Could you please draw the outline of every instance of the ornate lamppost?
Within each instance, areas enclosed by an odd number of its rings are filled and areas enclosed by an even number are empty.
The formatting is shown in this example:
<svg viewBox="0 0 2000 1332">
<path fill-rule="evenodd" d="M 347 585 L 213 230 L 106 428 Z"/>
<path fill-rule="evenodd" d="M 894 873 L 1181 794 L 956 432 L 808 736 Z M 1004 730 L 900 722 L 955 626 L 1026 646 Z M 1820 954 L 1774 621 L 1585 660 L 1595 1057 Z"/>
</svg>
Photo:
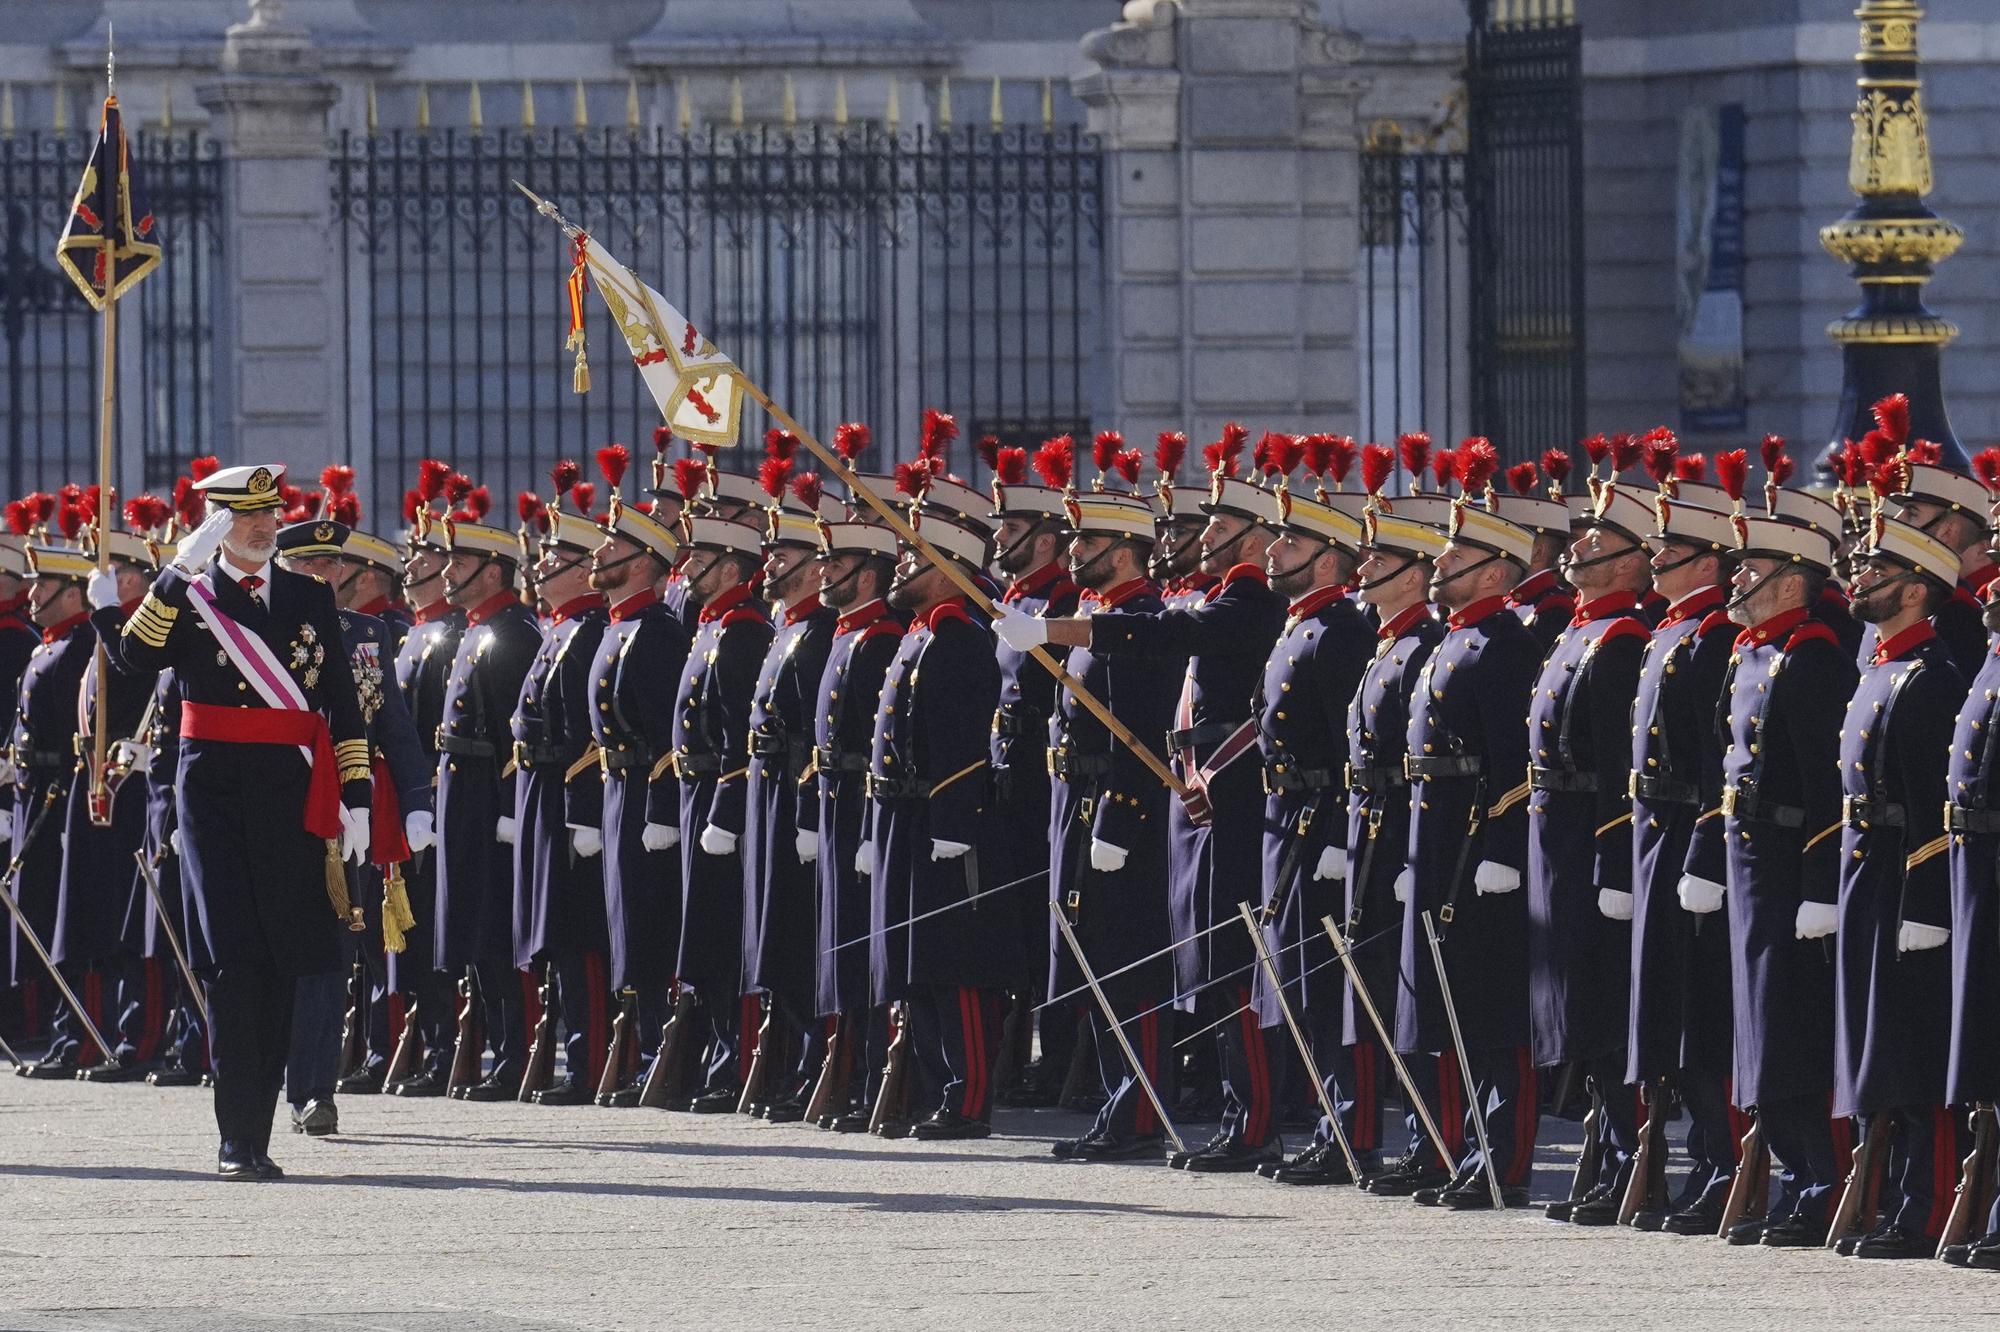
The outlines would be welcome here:
<svg viewBox="0 0 2000 1332">
<path fill-rule="evenodd" d="M 1962 229 L 1933 212 L 1922 200 L 1932 191 L 1933 175 L 1919 70 L 1918 25 L 1923 13 L 1914 0 L 1862 0 L 1854 15 L 1861 21 L 1856 104 L 1852 117 L 1849 184 L 1861 201 L 1842 219 L 1821 229 L 1820 240 L 1827 252 L 1847 263 L 1862 292 L 1862 304 L 1828 326 L 1828 335 L 1843 348 L 1843 386 L 1831 439 L 1817 466 L 1823 479 L 1831 475 L 1828 453 L 1847 439 L 1858 439 L 1872 428 L 1870 405 L 1885 395 L 1902 391 L 1910 397 L 1910 436 L 1937 442 L 1947 465 L 1964 469 L 1968 460 L 1951 427 L 1942 396 L 1940 369 L 1942 349 L 1958 334 L 1957 326 L 1925 307 L 1922 293 L 1938 262 L 1952 255 L 1964 241 Z"/>
</svg>

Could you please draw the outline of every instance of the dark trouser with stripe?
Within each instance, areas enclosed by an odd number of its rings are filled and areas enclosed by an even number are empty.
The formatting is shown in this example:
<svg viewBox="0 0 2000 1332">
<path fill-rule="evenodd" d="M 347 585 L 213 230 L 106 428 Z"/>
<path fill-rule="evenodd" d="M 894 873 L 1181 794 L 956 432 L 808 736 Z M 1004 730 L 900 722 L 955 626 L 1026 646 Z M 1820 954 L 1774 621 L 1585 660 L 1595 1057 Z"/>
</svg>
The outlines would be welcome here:
<svg viewBox="0 0 2000 1332">
<path fill-rule="evenodd" d="M 1485 1108 L 1487 1138 L 1502 1187 L 1526 1186 L 1531 1173 L 1539 1118 L 1539 1084 L 1530 1049 L 1525 1047 L 1473 1049 L 1467 1052 L 1473 1079 L 1473 1094 Z M 1479 1183 L 1485 1168 L 1469 1103 L 1463 1124 L 1468 1151 L 1461 1159 L 1455 1176 L 1461 1182 Z"/>
<path fill-rule="evenodd" d="M 1284 1027 L 1260 1028 L 1258 1013 L 1249 1006 L 1251 989 L 1246 983 L 1229 989 L 1227 1002 L 1240 1010 L 1222 1027 L 1218 1039 L 1224 1090 L 1223 1130 L 1249 1147 L 1261 1147 L 1273 1134 L 1277 1104 L 1283 1092 L 1286 1054 L 1294 1052 Z"/>
<path fill-rule="evenodd" d="M 1164 1131 L 1158 1115 L 1100 1012 L 1089 1014 L 1095 1039 L 1098 1069 L 1107 1100 L 1097 1115 L 1091 1136 L 1160 1136 Z M 1171 1010 L 1149 1012 L 1125 1026 L 1125 1034 L 1162 1103 L 1171 1106 L 1178 1094 L 1177 1061 L 1168 1048 L 1166 1021 L 1170 1018 Z"/>
<path fill-rule="evenodd" d="M 1734 1131 L 1725 1078 L 1698 1070 L 1681 1070 L 1675 1084 L 1690 1119 L 1685 1144 L 1691 1167 L 1678 1206 L 1690 1206 L 1714 1193 L 1713 1203 L 1720 1205 L 1733 1179 L 1741 1134 Z"/>
<path fill-rule="evenodd" d="M 1764 1139 L 1778 1167 L 1780 1195 L 1771 1202 L 1770 1219 L 1775 1222 L 1796 1214 L 1820 1226 L 1828 1222 L 1835 1193 L 1844 1183 L 1844 1171 L 1839 1162 L 1833 1126 L 1828 1117 L 1827 1097 L 1822 1094 L 1811 1094 L 1758 1104 L 1756 1110 L 1764 1131 Z"/>
<path fill-rule="evenodd" d="M 454 976 L 441 970 L 408 968 L 399 973 L 405 975 L 416 969 L 416 979 L 410 996 L 417 1006 L 417 1022 L 422 1044 L 422 1061 L 412 1073 L 427 1073 L 442 1086 L 448 1078 L 456 1040 L 459 999 Z"/>
<path fill-rule="evenodd" d="M 285 1072 L 297 982 L 296 978 L 261 967 L 223 966 L 206 983 L 212 1027 L 210 1047 L 213 1059 L 215 1116 L 224 1147 L 254 1154 L 267 1153 L 278 1096 Z"/>
<path fill-rule="evenodd" d="M 1943 1104 L 1898 1106 L 1875 1112 L 1865 1118 L 1870 1128 L 1879 1117 L 1887 1116 L 1890 1123 L 1887 1158 L 1883 1180 L 1880 1221 L 1896 1223 L 1908 1232 L 1937 1240 L 1953 1203 L 1963 1155 L 1970 1148 L 1964 1115 Z"/>
<path fill-rule="evenodd" d="M 117 1032 L 107 1020 L 108 1000 L 116 994 L 116 981 L 98 967 L 74 962 L 63 962 L 58 965 L 64 979 L 83 1004 L 92 1023 L 116 1049 L 118 1045 Z M 50 1026 L 51 1040 L 45 1060 L 71 1062 L 83 1068 L 102 1062 L 103 1054 L 67 1002 L 58 993 Z"/>
<path fill-rule="evenodd" d="M 1580 1075 L 1590 1080 L 1604 1105 L 1603 1149 L 1597 1178 L 1593 1183 L 1599 1187 L 1610 1188 L 1616 1185 L 1622 1172 L 1637 1150 L 1640 1118 L 1640 1090 L 1622 1081 L 1628 1062 L 1625 1049 L 1576 1060 Z"/>
<path fill-rule="evenodd" d="M 1403 1055 L 1404 1064 L 1445 1140 L 1440 1160 L 1439 1144 L 1433 1143 L 1406 1089 L 1402 1095 L 1404 1121 L 1408 1133 L 1406 1156 L 1424 1166 L 1458 1161 L 1464 1156 L 1467 1144 L 1465 1099 L 1456 1059 L 1425 1053 L 1412 1053 Z"/>
<path fill-rule="evenodd" d="M 604 955 L 593 950 L 579 954 L 569 954 L 555 958 L 555 997 L 564 1032 L 563 1043 L 567 1075 L 576 1085 L 595 1090 L 608 1051 L 612 1021 L 609 990 Z M 639 1034 L 643 1035 L 643 1019 Z"/>
<path fill-rule="evenodd" d="M 1004 992 L 996 988 L 936 986 L 912 986 L 908 1003 L 912 1018 L 912 1044 L 924 1075 L 926 1103 L 982 1122 L 990 1119 L 992 1104 L 991 1077 L 1000 1044 Z"/>
<path fill-rule="evenodd" d="M 765 1099 L 773 1103 L 792 1101 L 802 1102 L 808 1098 L 826 1055 L 828 1035 L 832 1023 L 813 1017 L 806 1006 L 774 995 L 774 1032 L 781 1024 L 793 1033 L 797 1055 L 788 1068 L 776 1069 L 763 1092 Z"/>
<path fill-rule="evenodd" d="M 118 998 L 117 1049 L 122 1064 L 150 1063 L 160 1059 L 164 1051 L 166 1026 L 170 1009 L 169 996 L 178 990 L 175 962 L 163 956 L 145 958 L 124 952 L 106 964 L 116 973 Z"/>
<path fill-rule="evenodd" d="M 1314 1056 L 1351 1148 L 1364 1166 L 1379 1156 L 1383 1141 L 1382 1118 L 1383 1080 L 1394 1076 L 1378 1043 L 1370 1037 L 1350 1046 L 1337 1041 L 1337 1029 L 1328 1045 L 1314 1039 Z M 1331 1127 L 1323 1113 L 1313 1135 L 1316 1143 L 1332 1140 Z"/>
<path fill-rule="evenodd" d="M 486 1038 L 495 1058 L 489 1078 L 503 1087 L 517 1088 L 525 1068 L 528 1025 L 526 996 L 533 983 L 515 967 L 511 958 L 497 958 L 474 963 L 478 995 Z"/>
<path fill-rule="evenodd" d="M 362 1024 L 362 1068 L 378 1076 L 385 1071 L 400 1032 L 391 1030 L 386 961 L 379 920 L 374 920 L 367 931 L 347 936 L 355 950 L 354 958 L 362 963 L 364 974 L 359 1001 L 363 1011 L 358 1017 Z"/>
<path fill-rule="evenodd" d="M 862 1026 L 865 1061 L 863 1077 L 857 1080 L 858 1092 L 852 1099 L 854 1108 L 867 1112 L 871 1110 L 879 1096 L 887 1064 L 887 1052 L 892 1036 L 890 1005 L 883 1004 L 872 1007 L 864 1016 Z"/>
<path fill-rule="evenodd" d="M 708 1036 L 703 1062 L 704 1076 L 703 1093 L 727 1090 L 740 1090 L 745 1079 L 759 1017 L 758 999 L 755 995 L 698 996 L 697 1027 L 706 1026 Z"/>
</svg>

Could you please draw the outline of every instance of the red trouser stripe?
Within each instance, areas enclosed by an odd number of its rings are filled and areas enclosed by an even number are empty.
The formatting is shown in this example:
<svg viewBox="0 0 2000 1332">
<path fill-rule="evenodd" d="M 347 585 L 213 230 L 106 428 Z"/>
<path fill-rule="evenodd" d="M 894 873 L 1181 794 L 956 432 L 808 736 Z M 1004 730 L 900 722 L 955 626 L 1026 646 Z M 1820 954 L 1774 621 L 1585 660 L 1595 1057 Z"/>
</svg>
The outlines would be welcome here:
<svg viewBox="0 0 2000 1332">
<path fill-rule="evenodd" d="M 1158 1040 L 1159 1013 L 1153 1012 L 1140 1017 L 1138 1053 L 1147 1078 L 1157 1087 L 1159 1068 Z M 1149 1136 L 1160 1130 L 1151 1101 L 1141 1089 L 1134 1116 L 1134 1133 L 1139 1136 Z"/>
<path fill-rule="evenodd" d="M 973 1069 L 977 1077 L 977 1095 L 974 1103 L 976 1108 L 971 1117 L 985 1120 L 991 1111 L 987 1101 L 990 1079 L 987 1035 L 984 1017 L 984 1003 L 981 991 L 969 987 L 966 991 L 971 1008 L 976 1045 Z"/>
<path fill-rule="evenodd" d="M 1926 1222 L 1926 1236 L 1934 1240 L 1941 1236 L 1954 1200 L 1960 1164 L 1958 1157 L 1956 1127 L 1958 1119 L 1949 1105 L 1933 1106 L 1933 1203 Z M 1974 1225 L 1983 1225 L 1981 1218 L 1974 1218 Z"/>
<path fill-rule="evenodd" d="M 1246 1108 L 1243 1132 L 1244 1141 L 1251 1146 L 1262 1146 L 1269 1134 L 1269 1122 L 1271 1111 L 1271 1094 L 1265 1044 L 1255 1010 L 1249 1007 L 1250 997 L 1249 986 L 1241 989 L 1241 1002 L 1245 1006 L 1240 1016 L 1244 1054 L 1250 1077 L 1250 1103 Z"/>
<path fill-rule="evenodd" d="M 1439 1128 L 1446 1138 L 1445 1149 L 1454 1160 L 1462 1159 L 1467 1149 L 1466 1106 L 1460 1070 L 1454 1057 L 1439 1054 L 1437 1058 L 1440 1119 Z"/>
<path fill-rule="evenodd" d="M 1831 1093 L 1828 1094 L 1828 1105 L 1832 1142 L 1837 1172 L 1843 1178 L 1851 1172 L 1855 1144 L 1854 1137 L 1853 1121 L 1846 1117 L 1831 1117 Z"/>
<path fill-rule="evenodd" d="M 1525 1046 L 1518 1049 L 1519 1088 L 1514 1108 L 1515 1122 L 1514 1156 L 1503 1182 L 1507 1186 L 1526 1184 L 1531 1173 L 1539 1119 L 1538 1077 L 1531 1050 Z"/>
<path fill-rule="evenodd" d="M 1364 1039 L 1356 1044 L 1353 1051 L 1355 1077 L 1352 1145 L 1356 1151 L 1375 1151 L 1380 1145 L 1378 1070 L 1375 1043 Z"/>
<path fill-rule="evenodd" d="M 976 1054 L 973 1027 L 971 992 L 967 987 L 960 987 L 958 993 L 961 1027 L 961 1047 L 963 1066 L 958 1070 L 961 1089 L 961 1100 L 958 1112 L 970 1118 L 974 1094 Z"/>
<path fill-rule="evenodd" d="M 585 1041 L 587 1052 L 586 1076 L 593 1087 L 601 1081 L 605 1061 L 609 1054 L 610 1034 L 602 955 L 589 951 L 583 959 L 583 971 L 587 994 L 581 997 L 585 1008 Z"/>
<path fill-rule="evenodd" d="M 145 994 L 143 1011 L 140 1015 L 140 1038 L 138 1044 L 137 1058 L 142 1061 L 157 1059 L 164 1032 L 164 1002 L 165 980 L 160 958 L 154 957 L 142 959 Z"/>
</svg>

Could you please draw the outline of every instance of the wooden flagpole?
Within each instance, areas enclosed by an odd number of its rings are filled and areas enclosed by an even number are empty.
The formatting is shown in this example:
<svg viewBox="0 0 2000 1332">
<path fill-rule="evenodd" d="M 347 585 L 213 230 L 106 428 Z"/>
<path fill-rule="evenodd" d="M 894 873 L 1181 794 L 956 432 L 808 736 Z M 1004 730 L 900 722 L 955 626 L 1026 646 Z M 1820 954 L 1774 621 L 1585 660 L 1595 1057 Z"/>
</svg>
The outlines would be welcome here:
<svg viewBox="0 0 2000 1332">
<path fill-rule="evenodd" d="M 115 501 L 113 486 L 114 423 L 117 337 L 117 248 L 120 217 L 104 218 L 103 261 L 105 303 L 103 309 L 96 553 L 99 573 L 110 571 L 110 520 Z M 93 665 L 96 691 L 87 809 L 93 825 L 109 826 L 113 819 L 108 781 L 109 668 L 106 648 L 100 636 L 94 651 Z M 107 50 L 107 99 L 115 99 L 115 52 Z M 121 154 L 116 169 L 122 174 L 127 165 L 122 159 L 124 134 L 121 116 L 118 143 L 106 147 Z"/>
</svg>

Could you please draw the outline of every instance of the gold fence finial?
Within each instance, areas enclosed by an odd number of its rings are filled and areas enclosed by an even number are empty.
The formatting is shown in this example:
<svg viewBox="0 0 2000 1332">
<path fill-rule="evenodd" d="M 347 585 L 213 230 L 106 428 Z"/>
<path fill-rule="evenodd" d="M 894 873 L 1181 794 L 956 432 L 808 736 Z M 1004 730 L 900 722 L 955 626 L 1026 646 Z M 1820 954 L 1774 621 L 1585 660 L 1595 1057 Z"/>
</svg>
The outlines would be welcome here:
<svg viewBox="0 0 2000 1332">
<path fill-rule="evenodd" d="M 173 89 L 171 83 L 164 85 L 162 111 L 160 128 L 163 133 L 171 132 L 173 125 Z"/>
<path fill-rule="evenodd" d="M 420 83 L 418 89 L 418 98 L 416 112 L 416 123 L 419 130 L 428 130 L 431 125 L 431 113 L 429 93 L 427 83 Z"/>
<path fill-rule="evenodd" d="M 637 131 L 641 124 L 641 111 L 639 93 L 635 77 L 628 77 L 626 105 L 626 127 L 628 131 Z"/>
<path fill-rule="evenodd" d="M 949 130 L 952 125 L 952 112 L 950 78 L 948 74 L 940 79 L 938 100 L 937 123 L 941 129 Z"/>
<path fill-rule="evenodd" d="M 899 127 L 900 117 L 898 82 L 892 74 L 888 81 L 888 90 L 885 114 L 885 121 L 888 128 L 892 131 Z"/>
<path fill-rule="evenodd" d="M 1041 114 L 1044 131 L 1052 130 L 1054 125 L 1053 82 L 1051 78 L 1046 77 L 1042 80 L 1041 99 Z"/>
<path fill-rule="evenodd" d="M 797 103 L 795 89 L 791 73 L 787 71 L 782 78 L 781 111 L 782 121 L 787 128 L 795 128 L 797 121 Z"/>
<path fill-rule="evenodd" d="M 14 92 L 12 82 L 0 82 L 0 138 L 11 139 L 15 132 L 16 122 Z"/>
<path fill-rule="evenodd" d="M 521 121 L 523 128 L 532 129 L 536 127 L 537 119 L 534 84 L 532 80 L 523 79 L 522 84 L 522 98 Z"/>
<path fill-rule="evenodd" d="M 836 76 L 834 107 L 834 123 L 842 127 L 849 123 L 849 111 L 844 74 Z"/>
<path fill-rule="evenodd" d="M 989 108 L 989 126 L 996 131 L 1000 130 L 1004 123 L 1004 116 L 1001 78 L 997 74 L 992 78 Z"/>
<path fill-rule="evenodd" d="M 693 124 L 693 115 L 691 93 L 687 79 L 685 75 L 677 79 L 677 96 L 676 121 L 678 133 L 684 136 L 691 132 Z"/>
<path fill-rule="evenodd" d="M 66 85 L 59 81 L 53 85 L 52 127 L 55 134 L 60 135 L 68 134 L 70 127 L 70 120 Z"/>
<path fill-rule="evenodd" d="M 574 128 L 580 130 L 588 128 L 588 108 L 584 81 L 579 77 L 574 83 L 573 106 L 573 116 Z"/>
<path fill-rule="evenodd" d="M 377 87 L 371 80 L 366 87 L 365 112 L 365 130 L 371 136 L 376 135 L 378 128 Z"/>
<path fill-rule="evenodd" d="M 483 131 L 483 105 L 480 84 L 475 80 L 469 85 L 468 124 L 471 130 L 476 133 Z"/>
</svg>

